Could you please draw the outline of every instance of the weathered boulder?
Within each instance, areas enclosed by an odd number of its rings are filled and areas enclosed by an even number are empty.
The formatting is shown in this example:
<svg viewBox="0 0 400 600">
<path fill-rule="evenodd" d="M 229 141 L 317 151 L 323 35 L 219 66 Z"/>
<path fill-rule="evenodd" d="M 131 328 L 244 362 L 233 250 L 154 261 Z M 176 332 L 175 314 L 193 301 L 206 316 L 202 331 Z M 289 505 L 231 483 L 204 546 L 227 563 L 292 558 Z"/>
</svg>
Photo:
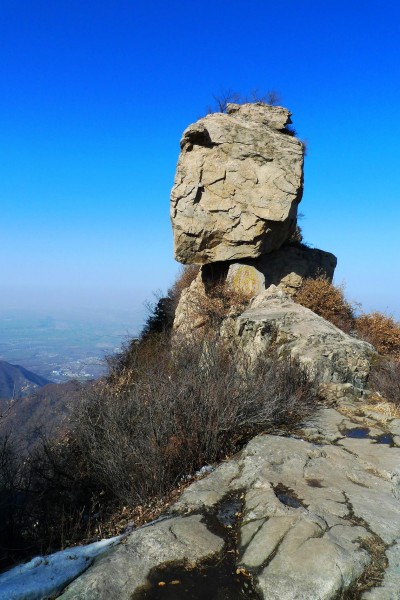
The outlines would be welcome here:
<svg viewBox="0 0 400 600">
<path fill-rule="evenodd" d="M 324 383 L 350 383 L 359 388 L 364 388 L 368 378 L 371 360 L 375 353 L 371 345 L 348 335 L 310 310 L 295 302 L 275 286 L 271 287 L 254 298 L 248 309 L 237 318 L 236 334 L 250 354 L 256 356 L 272 347 L 282 356 L 294 356 Z"/>
<path fill-rule="evenodd" d="M 273 285 L 278 287 L 288 294 L 292 294 L 296 292 L 305 278 L 315 278 L 322 274 L 332 281 L 337 259 L 333 254 L 318 249 L 314 249 L 303 246 L 284 245 L 279 249 L 255 259 L 248 259 L 229 265 L 227 279 L 235 289 L 241 290 L 256 295 Z"/>
<path fill-rule="evenodd" d="M 278 248 L 285 242 L 294 230 L 296 224 L 297 208 L 303 194 L 303 144 L 290 134 L 286 126 L 290 121 L 290 112 L 284 108 L 258 104 L 231 105 L 226 113 L 210 114 L 191 125 L 184 131 L 181 143 L 181 150 L 171 197 L 171 217 L 174 234 L 175 257 L 179 262 L 203 264 L 258 256 Z"/>
</svg>

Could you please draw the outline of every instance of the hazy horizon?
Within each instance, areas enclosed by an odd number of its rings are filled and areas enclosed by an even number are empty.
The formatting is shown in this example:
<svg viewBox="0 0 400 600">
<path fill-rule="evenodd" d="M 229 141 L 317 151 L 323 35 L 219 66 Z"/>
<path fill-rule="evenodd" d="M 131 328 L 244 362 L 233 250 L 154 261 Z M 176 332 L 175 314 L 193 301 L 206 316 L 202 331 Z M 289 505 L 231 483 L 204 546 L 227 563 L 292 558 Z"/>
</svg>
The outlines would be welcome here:
<svg viewBox="0 0 400 600">
<path fill-rule="evenodd" d="M 246 4 L 224 0 L 188 6 L 174 0 L 167 4 L 156 1 L 147 6 L 126 0 L 83 3 L 73 0 L 67 4 L 40 0 L 34 3 L 4 3 L 0 12 L 0 101 L 2 172 L 0 195 L 2 211 L 0 249 L 2 257 L 0 310 L 93 311 L 131 312 L 135 324 L 144 318 L 143 303 L 159 290 L 166 292 L 180 268 L 173 258 L 169 200 L 183 130 L 206 112 L 215 95 L 228 88 L 247 95 L 254 89 L 279 91 L 283 105 L 289 108 L 299 137 L 307 141 L 304 197 L 299 209 L 306 217 L 300 221 L 306 242 L 338 256 L 335 282 L 345 282 L 348 299 L 360 302 L 365 310 L 380 309 L 400 318 L 398 269 L 400 208 L 397 187 L 399 122 L 396 117 L 400 91 L 395 74 L 398 70 L 400 7 L 340 0 L 329 6 L 313 0 L 304 2 L 268 3 L 252 0 Z"/>
</svg>

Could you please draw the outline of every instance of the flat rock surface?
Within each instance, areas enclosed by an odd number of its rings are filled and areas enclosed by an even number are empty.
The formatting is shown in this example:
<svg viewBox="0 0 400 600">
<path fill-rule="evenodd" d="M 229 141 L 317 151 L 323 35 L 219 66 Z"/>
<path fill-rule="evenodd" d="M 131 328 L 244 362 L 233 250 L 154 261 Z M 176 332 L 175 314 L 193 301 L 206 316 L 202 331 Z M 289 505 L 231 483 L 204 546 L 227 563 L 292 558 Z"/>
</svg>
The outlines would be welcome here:
<svg viewBox="0 0 400 600">
<path fill-rule="evenodd" d="M 184 517 L 177 517 L 159 522 L 152 525 L 143 527 L 126 538 L 124 542 L 106 555 L 97 560 L 93 566 L 83 575 L 70 585 L 60 597 L 64 600 L 100 600 L 105 599 L 131 600 L 133 593 L 145 585 L 151 570 L 160 565 L 171 562 L 194 563 L 216 555 L 222 551 L 224 544 L 223 539 L 210 532 L 201 520 L 201 515 Z"/>
</svg>

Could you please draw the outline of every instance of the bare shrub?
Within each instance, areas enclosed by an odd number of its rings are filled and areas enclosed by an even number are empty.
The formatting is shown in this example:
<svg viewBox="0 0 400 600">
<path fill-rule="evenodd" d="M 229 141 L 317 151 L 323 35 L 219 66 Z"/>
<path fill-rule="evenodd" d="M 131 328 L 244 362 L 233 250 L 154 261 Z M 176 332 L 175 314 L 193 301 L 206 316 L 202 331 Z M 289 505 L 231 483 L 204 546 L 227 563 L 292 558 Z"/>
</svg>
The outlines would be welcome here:
<svg viewBox="0 0 400 600">
<path fill-rule="evenodd" d="M 348 333 L 354 328 L 355 320 L 354 307 L 345 299 L 343 286 L 334 286 L 325 275 L 321 275 L 315 279 L 311 278 L 305 279 L 302 284 L 295 297 L 296 301 L 332 323 L 339 328 Z"/>
<path fill-rule="evenodd" d="M 373 365 L 372 363 L 369 379 L 369 387 L 380 394 L 387 401 L 394 404 L 398 407 L 400 407 L 400 361 L 392 358 L 391 359 L 379 358 Z"/>
<path fill-rule="evenodd" d="M 0 438 L 0 512 L 1 516 L 0 523 L 0 570 L 9 564 L 12 555 L 11 548 L 18 548 L 21 544 L 21 523 L 23 516 L 22 508 L 18 496 L 21 492 L 22 478 L 22 470 L 20 462 L 18 459 L 18 449 L 8 433 Z"/>
<path fill-rule="evenodd" d="M 242 313 L 248 305 L 251 298 L 250 294 L 231 285 L 229 281 L 220 279 L 208 283 L 203 287 L 191 292 L 188 302 L 190 303 L 192 312 L 198 317 L 203 320 L 206 327 L 216 331 L 224 320 L 229 316 L 236 316 Z"/>
<path fill-rule="evenodd" d="M 213 95 L 214 105 L 208 107 L 207 112 L 208 114 L 218 112 L 226 113 L 228 104 L 233 103 L 239 104 L 250 103 L 254 103 L 263 104 L 271 106 L 275 106 L 280 104 L 281 100 L 280 94 L 274 90 L 269 90 L 265 93 L 260 93 L 258 89 L 253 89 L 248 95 L 244 95 L 230 89 L 223 90 L 217 95 Z"/>
<path fill-rule="evenodd" d="M 303 236 L 302 231 L 299 225 L 297 223 L 295 229 L 285 244 L 299 246 L 304 246 L 303 240 Z"/>
<path fill-rule="evenodd" d="M 359 337 L 373 345 L 378 353 L 400 359 L 400 324 L 396 322 L 393 318 L 377 311 L 367 314 L 362 314 L 356 321 L 356 331 Z"/>
<path fill-rule="evenodd" d="M 315 400 L 314 389 L 297 363 L 264 358 L 252 365 L 237 348 L 229 347 L 219 339 L 204 336 L 194 340 L 183 339 L 169 348 L 169 342 L 160 344 L 156 353 L 143 355 L 139 351 L 134 360 L 133 369 L 135 373 L 126 387 L 115 395 L 112 385 L 106 384 L 91 393 L 77 415 L 75 435 L 83 455 L 87 457 L 89 468 L 99 482 L 122 502 L 143 503 L 151 496 L 163 494 L 174 486 L 180 478 L 208 463 L 232 453 L 246 437 L 272 425 L 294 421 L 310 410 Z"/>
</svg>

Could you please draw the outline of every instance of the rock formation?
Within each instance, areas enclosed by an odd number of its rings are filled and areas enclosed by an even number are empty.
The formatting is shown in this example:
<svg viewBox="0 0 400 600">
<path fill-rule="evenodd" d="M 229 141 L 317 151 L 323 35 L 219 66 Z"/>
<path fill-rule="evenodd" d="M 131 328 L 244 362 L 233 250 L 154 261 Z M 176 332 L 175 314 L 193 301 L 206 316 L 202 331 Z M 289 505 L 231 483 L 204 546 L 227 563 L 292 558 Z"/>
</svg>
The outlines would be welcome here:
<svg viewBox="0 0 400 600">
<path fill-rule="evenodd" d="M 229 264 L 227 279 L 235 289 L 251 292 L 254 296 L 273 285 L 276 285 L 285 292 L 292 295 L 300 288 L 303 278 L 316 278 L 323 273 L 331 282 L 337 262 L 336 257 L 331 253 L 298 245 L 284 245 L 279 249 L 255 259 L 249 259 Z"/>
<path fill-rule="evenodd" d="M 370 369 L 371 358 L 377 354 L 371 345 L 346 334 L 334 325 L 303 306 L 295 302 L 275 286 L 271 287 L 254 298 L 248 309 L 236 319 L 236 335 L 250 355 L 264 354 L 273 346 L 280 356 L 291 356 L 297 359 L 316 377 L 323 383 L 349 383 L 360 389 L 364 388 L 367 382 Z"/>
<path fill-rule="evenodd" d="M 227 114 L 217 113 L 208 115 L 186 129 L 181 140 L 181 150 L 171 197 L 171 216 L 174 233 L 175 257 L 179 262 L 202 264 L 259 256 L 280 247 L 293 232 L 296 224 L 297 208 L 303 194 L 303 144 L 289 133 L 287 126 L 290 122 L 290 112 L 284 108 L 259 104 L 229 104 Z"/>
<path fill-rule="evenodd" d="M 264 600 L 334 600 L 340 598 L 359 598 L 363 600 L 398 600 L 400 596 L 400 419 L 383 413 L 382 406 L 372 404 L 373 393 L 366 388 L 371 359 L 376 355 L 372 346 L 347 335 L 311 311 L 295 303 L 290 296 L 304 277 L 315 277 L 322 271 L 331 278 L 337 261 L 333 254 L 285 244 L 293 229 L 302 189 L 302 145 L 284 132 L 290 114 L 284 108 L 261 105 L 229 105 L 228 114 L 209 115 L 185 130 L 172 199 L 172 218 L 174 229 L 176 257 L 183 262 L 203 264 L 200 274 L 181 295 L 174 326 L 194 328 L 202 325 L 194 300 L 199 293 L 206 294 L 211 281 L 227 277 L 232 287 L 255 296 L 246 310 L 238 316 L 230 315 L 221 327 L 221 335 L 233 335 L 252 358 L 274 350 L 279 356 L 294 357 L 321 382 L 320 394 L 325 400 L 309 419 L 288 432 L 285 428 L 252 438 L 237 455 L 214 468 L 207 466 L 208 476 L 196 479 L 162 517 L 126 535 L 118 545 L 94 560 L 85 573 L 69 584 L 61 595 L 62 600 L 141 600 L 159 597 L 160 588 L 165 588 L 166 597 L 181 598 L 237 597 Z M 235 594 L 224 594 L 235 587 Z"/>
<path fill-rule="evenodd" d="M 271 285 L 276 285 L 286 293 L 294 294 L 304 278 L 324 275 L 332 281 L 337 259 L 332 254 L 290 241 L 296 228 L 297 208 L 303 194 L 303 144 L 293 136 L 289 128 L 291 114 L 286 108 L 257 104 L 229 104 L 227 112 L 208 115 L 186 128 L 181 141 L 181 150 L 171 197 L 171 217 L 174 235 L 175 258 L 182 263 L 202 265 L 200 274 L 189 290 L 184 291 L 176 311 L 175 328 L 196 328 L 204 324 L 204 319 L 196 312 L 195 299 L 199 292 L 203 293 L 212 281 L 227 280 L 233 289 L 251 296 L 259 294 Z"/>
</svg>

